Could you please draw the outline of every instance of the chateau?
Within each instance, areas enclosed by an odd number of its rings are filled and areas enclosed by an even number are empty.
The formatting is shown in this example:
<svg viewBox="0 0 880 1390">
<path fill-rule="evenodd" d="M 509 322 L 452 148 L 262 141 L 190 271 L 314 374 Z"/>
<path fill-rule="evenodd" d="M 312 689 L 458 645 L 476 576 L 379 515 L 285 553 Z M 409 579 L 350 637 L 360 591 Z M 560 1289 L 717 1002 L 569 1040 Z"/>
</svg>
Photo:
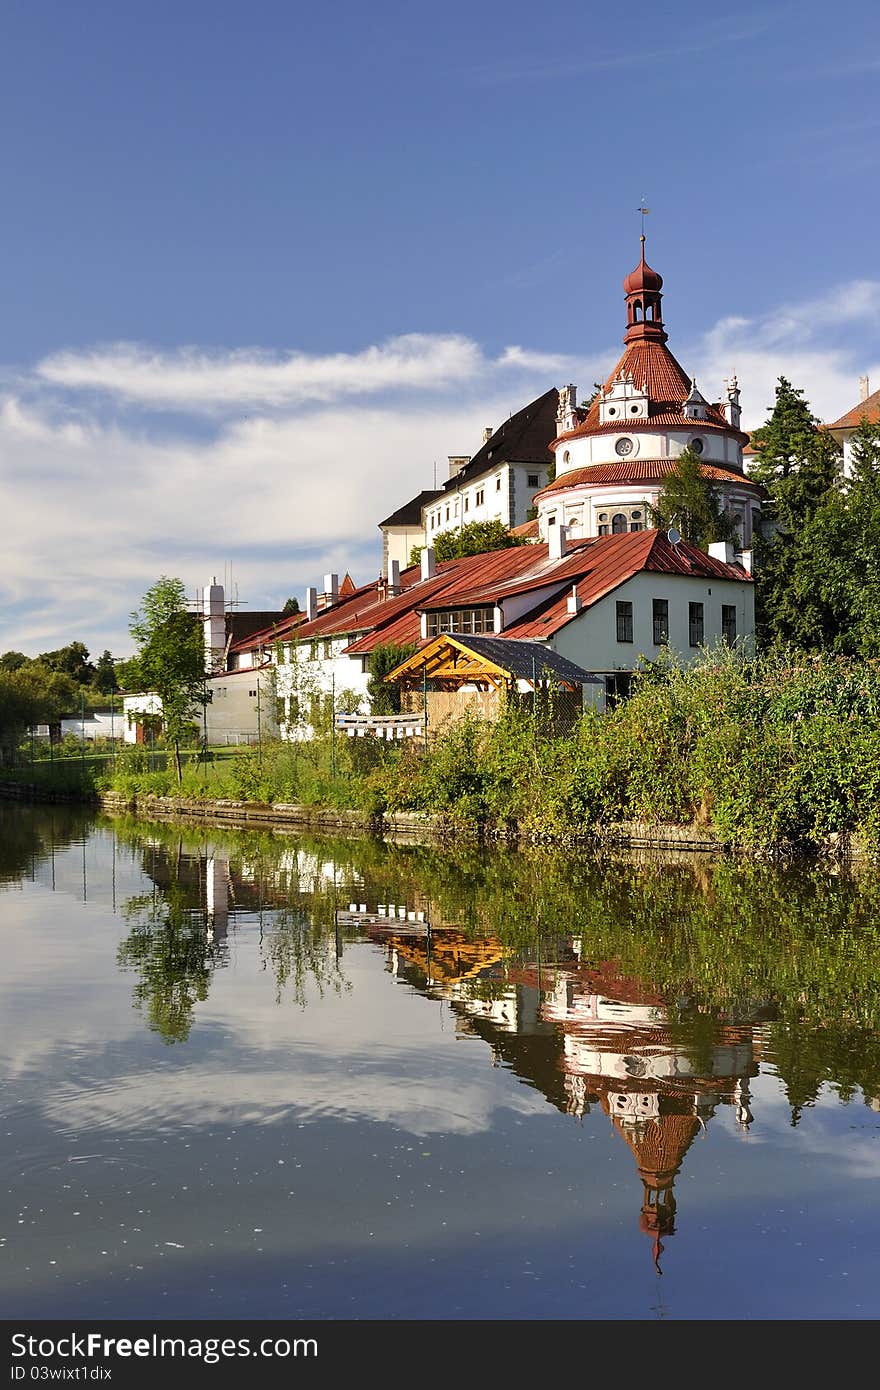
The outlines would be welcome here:
<svg viewBox="0 0 880 1390">
<path fill-rule="evenodd" d="M 626 311 L 623 354 L 588 407 L 577 405 L 577 388 L 571 384 L 549 390 L 494 431 L 485 430 L 481 449 L 471 458 L 450 456 L 450 477 L 439 490 L 420 493 L 381 524 L 385 558 L 406 565 L 413 545 L 431 545 L 437 535 L 476 520 L 495 520 L 532 538 L 546 541 L 553 526 L 564 525 L 570 537 L 588 538 L 647 529 L 665 479 L 686 447 L 699 456 L 703 472 L 715 488 L 736 529 L 738 552 L 749 551 L 764 492 L 744 471 L 743 452 L 749 437 L 740 429 L 740 391 L 735 376 L 727 382 L 721 400 L 708 400 L 670 351 L 662 313 L 662 276 L 647 264 L 642 235 L 640 263 L 623 281 Z"/>
</svg>

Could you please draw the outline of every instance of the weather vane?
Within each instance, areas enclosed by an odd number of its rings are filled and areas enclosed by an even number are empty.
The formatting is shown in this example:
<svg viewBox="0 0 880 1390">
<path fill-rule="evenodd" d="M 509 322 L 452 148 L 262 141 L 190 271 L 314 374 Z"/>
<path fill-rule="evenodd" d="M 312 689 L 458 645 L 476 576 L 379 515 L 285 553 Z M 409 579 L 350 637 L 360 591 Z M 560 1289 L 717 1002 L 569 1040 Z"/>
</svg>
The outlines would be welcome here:
<svg viewBox="0 0 880 1390">
<path fill-rule="evenodd" d="M 645 216 L 650 213 L 650 209 L 646 205 L 641 205 L 636 211 L 641 215 L 641 235 L 644 240 L 645 233 Z"/>
</svg>

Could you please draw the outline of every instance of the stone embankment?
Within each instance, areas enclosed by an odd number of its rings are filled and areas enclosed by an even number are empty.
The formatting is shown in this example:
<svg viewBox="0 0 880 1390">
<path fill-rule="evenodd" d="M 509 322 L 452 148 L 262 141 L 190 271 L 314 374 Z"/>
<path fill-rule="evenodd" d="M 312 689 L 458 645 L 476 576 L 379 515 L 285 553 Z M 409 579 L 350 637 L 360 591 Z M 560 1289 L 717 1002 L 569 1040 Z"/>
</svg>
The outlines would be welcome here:
<svg viewBox="0 0 880 1390">
<path fill-rule="evenodd" d="M 519 835 L 516 829 L 484 831 L 478 824 L 451 823 L 442 817 L 416 812 L 398 812 L 370 817 L 358 811 L 295 804 L 232 800 L 209 800 L 149 795 L 134 796 L 110 791 L 96 794 L 87 804 L 98 805 L 107 812 L 136 814 L 147 819 L 196 820 L 239 826 L 282 829 L 286 827 L 338 833 L 367 833 L 379 836 L 419 838 L 427 841 L 447 838 L 478 839 L 483 833 L 487 839 L 516 842 L 519 838 L 531 843 L 576 843 L 662 850 L 719 852 L 725 848 L 711 830 L 701 826 L 636 822 L 625 822 L 598 828 L 589 833 L 558 836 L 551 833 Z M 0 782 L 0 798 L 29 802 L 84 802 L 83 796 L 24 784 Z"/>
</svg>

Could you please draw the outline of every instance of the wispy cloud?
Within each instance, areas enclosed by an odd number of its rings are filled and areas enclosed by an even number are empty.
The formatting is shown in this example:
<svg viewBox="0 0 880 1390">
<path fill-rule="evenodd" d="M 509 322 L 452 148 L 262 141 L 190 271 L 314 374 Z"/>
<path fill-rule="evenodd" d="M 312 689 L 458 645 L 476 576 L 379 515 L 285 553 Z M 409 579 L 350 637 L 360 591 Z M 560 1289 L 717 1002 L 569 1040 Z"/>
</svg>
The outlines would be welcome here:
<svg viewBox="0 0 880 1390">
<path fill-rule="evenodd" d="M 697 27 L 690 34 L 682 34 L 676 43 L 662 47 L 647 45 L 641 48 L 628 43 L 616 51 L 598 52 L 590 48 L 588 35 L 583 36 L 579 55 L 550 62 L 535 61 L 534 56 L 517 54 L 506 60 L 500 59 L 470 69 L 466 76 L 477 85 L 498 85 L 556 80 L 605 71 L 623 70 L 656 65 L 667 60 L 678 60 L 711 51 L 731 44 L 747 42 L 758 37 L 787 14 L 791 6 L 775 12 L 732 17 Z"/>
<path fill-rule="evenodd" d="M 495 374 L 509 370 L 561 369 L 567 359 L 557 355 L 533 353 L 519 347 L 509 347 L 495 360 L 486 357 L 478 344 L 460 335 L 409 334 L 358 352 L 319 356 L 298 352 L 280 358 L 254 351 L 210 354 L 191 349 L 162 354 L 127 342 L 91 351 L 56 353 L 37 364 L 36 375 L 40 382 L 69 391 L 103 393 L 151 409 L 170 411 L 186 410 L 219 414 L 251 406 L 274 411 L 392 392 L 444 392 L 464 384 L 485 383 Z"/>
</svg>

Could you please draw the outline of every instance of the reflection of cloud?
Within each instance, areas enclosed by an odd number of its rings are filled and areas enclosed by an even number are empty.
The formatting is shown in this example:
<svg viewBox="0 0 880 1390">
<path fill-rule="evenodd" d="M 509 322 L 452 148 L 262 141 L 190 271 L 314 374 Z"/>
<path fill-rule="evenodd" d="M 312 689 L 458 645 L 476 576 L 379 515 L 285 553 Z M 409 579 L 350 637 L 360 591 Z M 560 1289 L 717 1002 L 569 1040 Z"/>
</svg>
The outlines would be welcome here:
<svg viewBox="0 0 880 1390">
<path fill-rule="evenodd" d="M 118 1075 L 104 1088 L 68 1087 L 45 1108 L 49 1118 L 69 1129 L 90 1130 L 103 1127 L 123 1131 L 192 1125 L 271 1125 L 290 1121 L 351 1120 L 387 1124 L 416 1136 L 442 1133 L 470 1135 L 490 1130 L 497 1107 L 523 1115 L 539 1113 L 547 1107 L 543 1097 L 525 1088 L 511 1088 L 502 1100 L 490 1087 L 437 1071 L 435 1054 L 424 1048 L 421 1066 L 416 1048 L 398 1054 L 390 1049 L 382 1049 L 382 1070 L 367 1063 L 353 1066 L 351 1057 L 339 1070 L 321 1051 L 299 1044 L 293 1057 L 273 1068 L 270 1054 L 256 1067 L 191 1066 L 173 1077 L 147 1074 Z"/>
</svg>

